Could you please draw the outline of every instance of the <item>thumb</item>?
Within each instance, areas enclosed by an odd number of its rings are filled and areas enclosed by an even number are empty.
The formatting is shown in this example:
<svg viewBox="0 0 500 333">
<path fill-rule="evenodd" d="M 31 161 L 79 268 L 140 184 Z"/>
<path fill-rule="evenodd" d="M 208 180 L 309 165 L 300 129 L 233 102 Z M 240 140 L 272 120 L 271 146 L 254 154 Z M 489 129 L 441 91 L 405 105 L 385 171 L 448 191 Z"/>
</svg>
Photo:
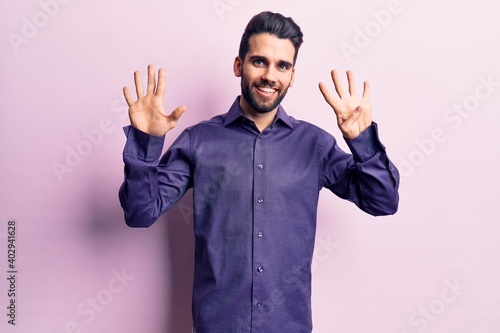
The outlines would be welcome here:
<svg viewBox="0 0 500 333">
<path fill-rule="evenodd" d="M 356 123 L 360 116 L 362 111 L 362 107 L 358 106 L 352 112 L 346 120 L 341 124 L 339 124 L 339 126 L 343 135 L 346 139 L 352 139 L 356 137 L 359 133 L 359 129 L 357 124 Z"/>
<path fill-rule="evenodd" d="M 357 106 L 352 112 L 349 116 L 345 121 L 346 125 L 352 125 L 357 121 L 360 116 L 362 112 L 362 108 L 361 106 Z"/>
<path fill-rule="evenodd" d="M 173 110 L 173 111 L 170 116 L 170 117 L 174 119 L 171 120 L 177 121 L 187 109 L 187 107 L 183 105 L 184 106 L 180 106 Z"/>
</svg>

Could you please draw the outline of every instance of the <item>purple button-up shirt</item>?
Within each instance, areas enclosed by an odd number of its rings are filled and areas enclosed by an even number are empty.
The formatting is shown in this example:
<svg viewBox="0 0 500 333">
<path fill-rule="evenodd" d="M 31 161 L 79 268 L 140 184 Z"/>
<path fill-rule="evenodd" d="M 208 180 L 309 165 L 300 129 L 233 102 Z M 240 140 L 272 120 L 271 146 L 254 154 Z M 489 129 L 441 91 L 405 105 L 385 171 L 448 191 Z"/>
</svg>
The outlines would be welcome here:
<svg viewBox="0 0 500 333">
<path fill-rule="evenodd" d="M 130 126 L 125 128 L 127 139 L 123 155 L 125 164 L 125 179 L 119 194 L 127 225 L 134 227 L 148 227 L 177 202 L 189 188 L 193 188 L 195 247 L 195 268 L 193 292 L 193 324 L 197 333 L 310 333 L 312 329 L 311 302 L 311 266 L 315 237 L 318 197 L 320 191 L 324 186 L 340 197 L 354 202 L 359 208 L 372 215 L 394 214 L 397 210 L 399 175 L 397 170 L 388 158 L 378 138 L 375 122 L 356 138 L 347 142 L 352 154 L 347 154 L 338 147 L 335 138 L 320 128 L 287 115 L 280 105 L 272 125 L 260 133 L 253 122 L 243 117 L 238 97 L 228 112 L 188 128 L 182 133 L 161 158 L 164 138 L 149 135 Z"/>
</svg>

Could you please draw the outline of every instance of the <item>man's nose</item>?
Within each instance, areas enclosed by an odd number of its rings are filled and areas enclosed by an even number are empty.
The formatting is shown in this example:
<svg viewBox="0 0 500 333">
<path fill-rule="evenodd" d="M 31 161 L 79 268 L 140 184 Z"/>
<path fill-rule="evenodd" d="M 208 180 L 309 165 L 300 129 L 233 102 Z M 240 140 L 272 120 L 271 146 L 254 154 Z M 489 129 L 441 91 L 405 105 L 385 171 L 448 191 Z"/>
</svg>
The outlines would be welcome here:
<svg viewBox="0 0 500 333">
<path fill-rule="evenodd" d="M 272 84 L 274 84 L 275 83 L 277 79 L 276 70 L 274 67 L 275 66 L 268 66 L 262 76 L 262 79 L 271 83 Z"/>
</svg>

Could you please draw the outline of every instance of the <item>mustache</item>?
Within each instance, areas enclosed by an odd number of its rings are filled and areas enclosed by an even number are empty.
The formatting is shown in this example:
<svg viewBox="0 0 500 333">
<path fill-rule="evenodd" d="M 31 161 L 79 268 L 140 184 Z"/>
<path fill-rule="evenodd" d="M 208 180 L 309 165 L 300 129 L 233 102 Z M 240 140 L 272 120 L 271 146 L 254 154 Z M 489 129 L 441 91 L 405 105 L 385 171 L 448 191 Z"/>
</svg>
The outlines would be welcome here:
<svg viewBox="0 0 500 333">
<path fill-rule="evenodd" d="M 254 83 L 254 86 L 260 86 L 266 88 L 271 88 L 276 89 L 280 88 L 275 84 L 277 83 L 266 80 L 261 80 L 258 82 Z"/>
</svg>

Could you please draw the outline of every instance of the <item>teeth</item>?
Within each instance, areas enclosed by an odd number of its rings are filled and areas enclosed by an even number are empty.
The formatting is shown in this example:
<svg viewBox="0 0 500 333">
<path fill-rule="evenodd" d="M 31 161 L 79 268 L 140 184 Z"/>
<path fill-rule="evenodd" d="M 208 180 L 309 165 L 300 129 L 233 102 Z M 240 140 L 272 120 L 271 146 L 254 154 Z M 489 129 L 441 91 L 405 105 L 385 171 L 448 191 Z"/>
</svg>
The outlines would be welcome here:
<svg viewBox="0 0 500 333">
<path fill-rule="evenodd" d="M 265 92 L 269 93 L 273 93 L 277 90 L 272 88 L 266 87 L 257 87 L 259 90 Z"/>
</svg>

